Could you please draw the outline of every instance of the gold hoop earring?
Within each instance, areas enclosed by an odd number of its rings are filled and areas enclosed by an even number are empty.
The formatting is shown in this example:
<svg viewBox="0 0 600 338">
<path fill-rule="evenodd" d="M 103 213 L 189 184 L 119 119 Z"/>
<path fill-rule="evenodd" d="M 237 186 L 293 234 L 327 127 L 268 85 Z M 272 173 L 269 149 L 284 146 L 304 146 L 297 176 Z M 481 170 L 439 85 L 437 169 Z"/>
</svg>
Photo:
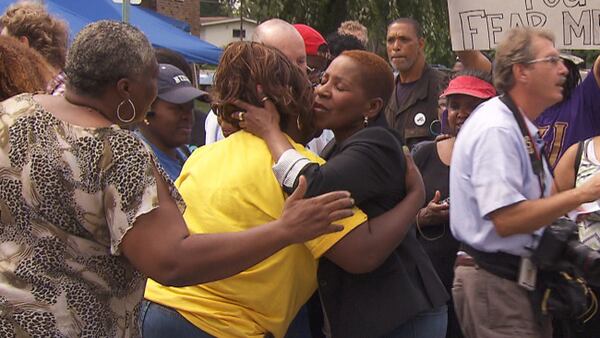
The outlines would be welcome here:
<svg viewBox="0 0 600 338">
<path fill-rule="evenodd" d="M 129 123 L 131 122 L 135 119 L 136 115 L 136 110 L 134 105 L 130 98 L 126 100 L 124 100 L 118 105 L 116 113 L 118 120 L 123 123 Z M 127 119 L 123 119 L 121 115 L 121 111 L 120 110 L 122 106 L 125 102 L 129 103 L 132 108 L 133 112 L 133 114 L 131 118 Z"/>
<path fill-rule="evenodd" d="M 365 128 L 368 126 L 369 122 L 369 120 L 367 116 L 364 116 L 363 125 L 364 129 Z"/>
</svg>

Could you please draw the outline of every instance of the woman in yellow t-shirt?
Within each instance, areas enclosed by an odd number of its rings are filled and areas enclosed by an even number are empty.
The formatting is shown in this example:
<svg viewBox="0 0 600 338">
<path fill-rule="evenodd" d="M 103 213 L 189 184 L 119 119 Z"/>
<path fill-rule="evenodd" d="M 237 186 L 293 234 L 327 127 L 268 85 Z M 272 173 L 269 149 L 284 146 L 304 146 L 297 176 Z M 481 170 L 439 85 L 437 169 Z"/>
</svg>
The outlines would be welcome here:
<svg viewBox="0 0 600 338">
<path fill-rule="evenodd" d="M 361 273 L 372 271 L 386 259 L 404 237 L 424 196 L 422 182 L 417 171 L 411 167 L 407 175 L 407 194 L 405 200 L 389 211 L 367 222 L 366 214 L 357 209 L 352 217 L 339 221 L 344 227 L 343 231 L 283 249 L 264 261 L 230 278 L 217 282 L 181 288 L 168 287 L 149 280 L 144 297 L 149 301 L 142 312 L 144 336 L 150 338 L 167 334 L 227 337 L 283 337 L 289 324 L 299 309 L 317 288 L 317 259 L 324 256 L 347 271 Z M 223 140 L 196 150 L 186 163 L 176 184 L 187 205 L 184 217 L 191 233 L 204 233 L 241 231 L 279 216 L 285 195 L 272 170 L 273 160 L 265 141 L 245 131 L 238 131 Z M 291 145 L 311 162 L 325 163 L 301 145 L 314 136 L 312 116 L 313 92 L 307 76 L 279 51 L 258 43 L 238 42 L 227 46 L 215 75 L 216 112 L 227 122 L 239 125 L 240 109 L 233 104 L 240 99 L 260 106 L 270 99 L 280 112 L 280 126 Z"/>
</svg>

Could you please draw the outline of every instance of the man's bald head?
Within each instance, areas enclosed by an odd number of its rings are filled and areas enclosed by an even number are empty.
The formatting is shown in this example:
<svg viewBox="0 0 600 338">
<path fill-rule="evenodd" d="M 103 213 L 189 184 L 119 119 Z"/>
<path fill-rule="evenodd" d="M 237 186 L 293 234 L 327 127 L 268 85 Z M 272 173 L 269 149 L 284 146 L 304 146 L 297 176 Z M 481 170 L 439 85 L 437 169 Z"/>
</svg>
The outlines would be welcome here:
<svg viewBox="0 0 600 338">
<path fill-rule="evenodd" d="M 280 19 L 270 19 L 257 26 L 252 38 L 256 42 L 260 42 L 268 46 L 278 49 L 292 61 L 306 71 L 306 54 L 304 42 L 299 32 L 290 24 Z"/>
</svg>

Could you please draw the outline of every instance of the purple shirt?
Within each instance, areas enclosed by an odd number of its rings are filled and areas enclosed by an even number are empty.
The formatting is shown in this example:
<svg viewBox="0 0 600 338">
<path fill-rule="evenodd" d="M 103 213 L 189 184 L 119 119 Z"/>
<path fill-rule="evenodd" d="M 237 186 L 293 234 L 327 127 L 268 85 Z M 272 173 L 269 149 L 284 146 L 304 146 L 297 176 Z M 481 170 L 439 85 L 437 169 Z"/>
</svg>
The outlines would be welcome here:
<svg viewBox="0 0 600 338">
<path fill-rule="evenodd" d="M 573 91 L 570 98 L 546 109 L 538 118 L 535 122 L 542 134 L 545 145 L 544 150 L 550 164 L 553 168 L 557 165 L 558 160 L 571 145 L 580 141 L 600 134 L 600 89 L 592 70 L 582 82 Z"/>
<path fill-rule="evenodd" d="M 395 93 L 397 98 L 397 102 L 399 103 L 403 103 L 412 93 L 416 85 L 417 81 L 415 81 L 407 83 L 401 83 L 399 77 L 399 75 L 396 79 L 396 89 Z"/>
</svg>

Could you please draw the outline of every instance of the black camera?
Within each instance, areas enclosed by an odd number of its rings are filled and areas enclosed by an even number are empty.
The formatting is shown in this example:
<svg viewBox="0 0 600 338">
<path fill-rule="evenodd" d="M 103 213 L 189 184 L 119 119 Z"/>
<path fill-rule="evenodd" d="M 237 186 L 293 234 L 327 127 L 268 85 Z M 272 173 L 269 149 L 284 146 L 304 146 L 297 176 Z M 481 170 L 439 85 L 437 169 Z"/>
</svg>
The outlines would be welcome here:
<svg viewBox="0 0 600 338">
<path fill-rule="evenodd" d="M 588 247 L 579 241 L 577 226 L 575 222 L 565 218 L 560 218 L 545 229 L 538 246 L 534 251 L 531 259 L 541 270 L 554 271 L 571 271 L 574 267 L 584 279 L 591 285 L 600 286 L 600 253 Z"/>
</svg>

